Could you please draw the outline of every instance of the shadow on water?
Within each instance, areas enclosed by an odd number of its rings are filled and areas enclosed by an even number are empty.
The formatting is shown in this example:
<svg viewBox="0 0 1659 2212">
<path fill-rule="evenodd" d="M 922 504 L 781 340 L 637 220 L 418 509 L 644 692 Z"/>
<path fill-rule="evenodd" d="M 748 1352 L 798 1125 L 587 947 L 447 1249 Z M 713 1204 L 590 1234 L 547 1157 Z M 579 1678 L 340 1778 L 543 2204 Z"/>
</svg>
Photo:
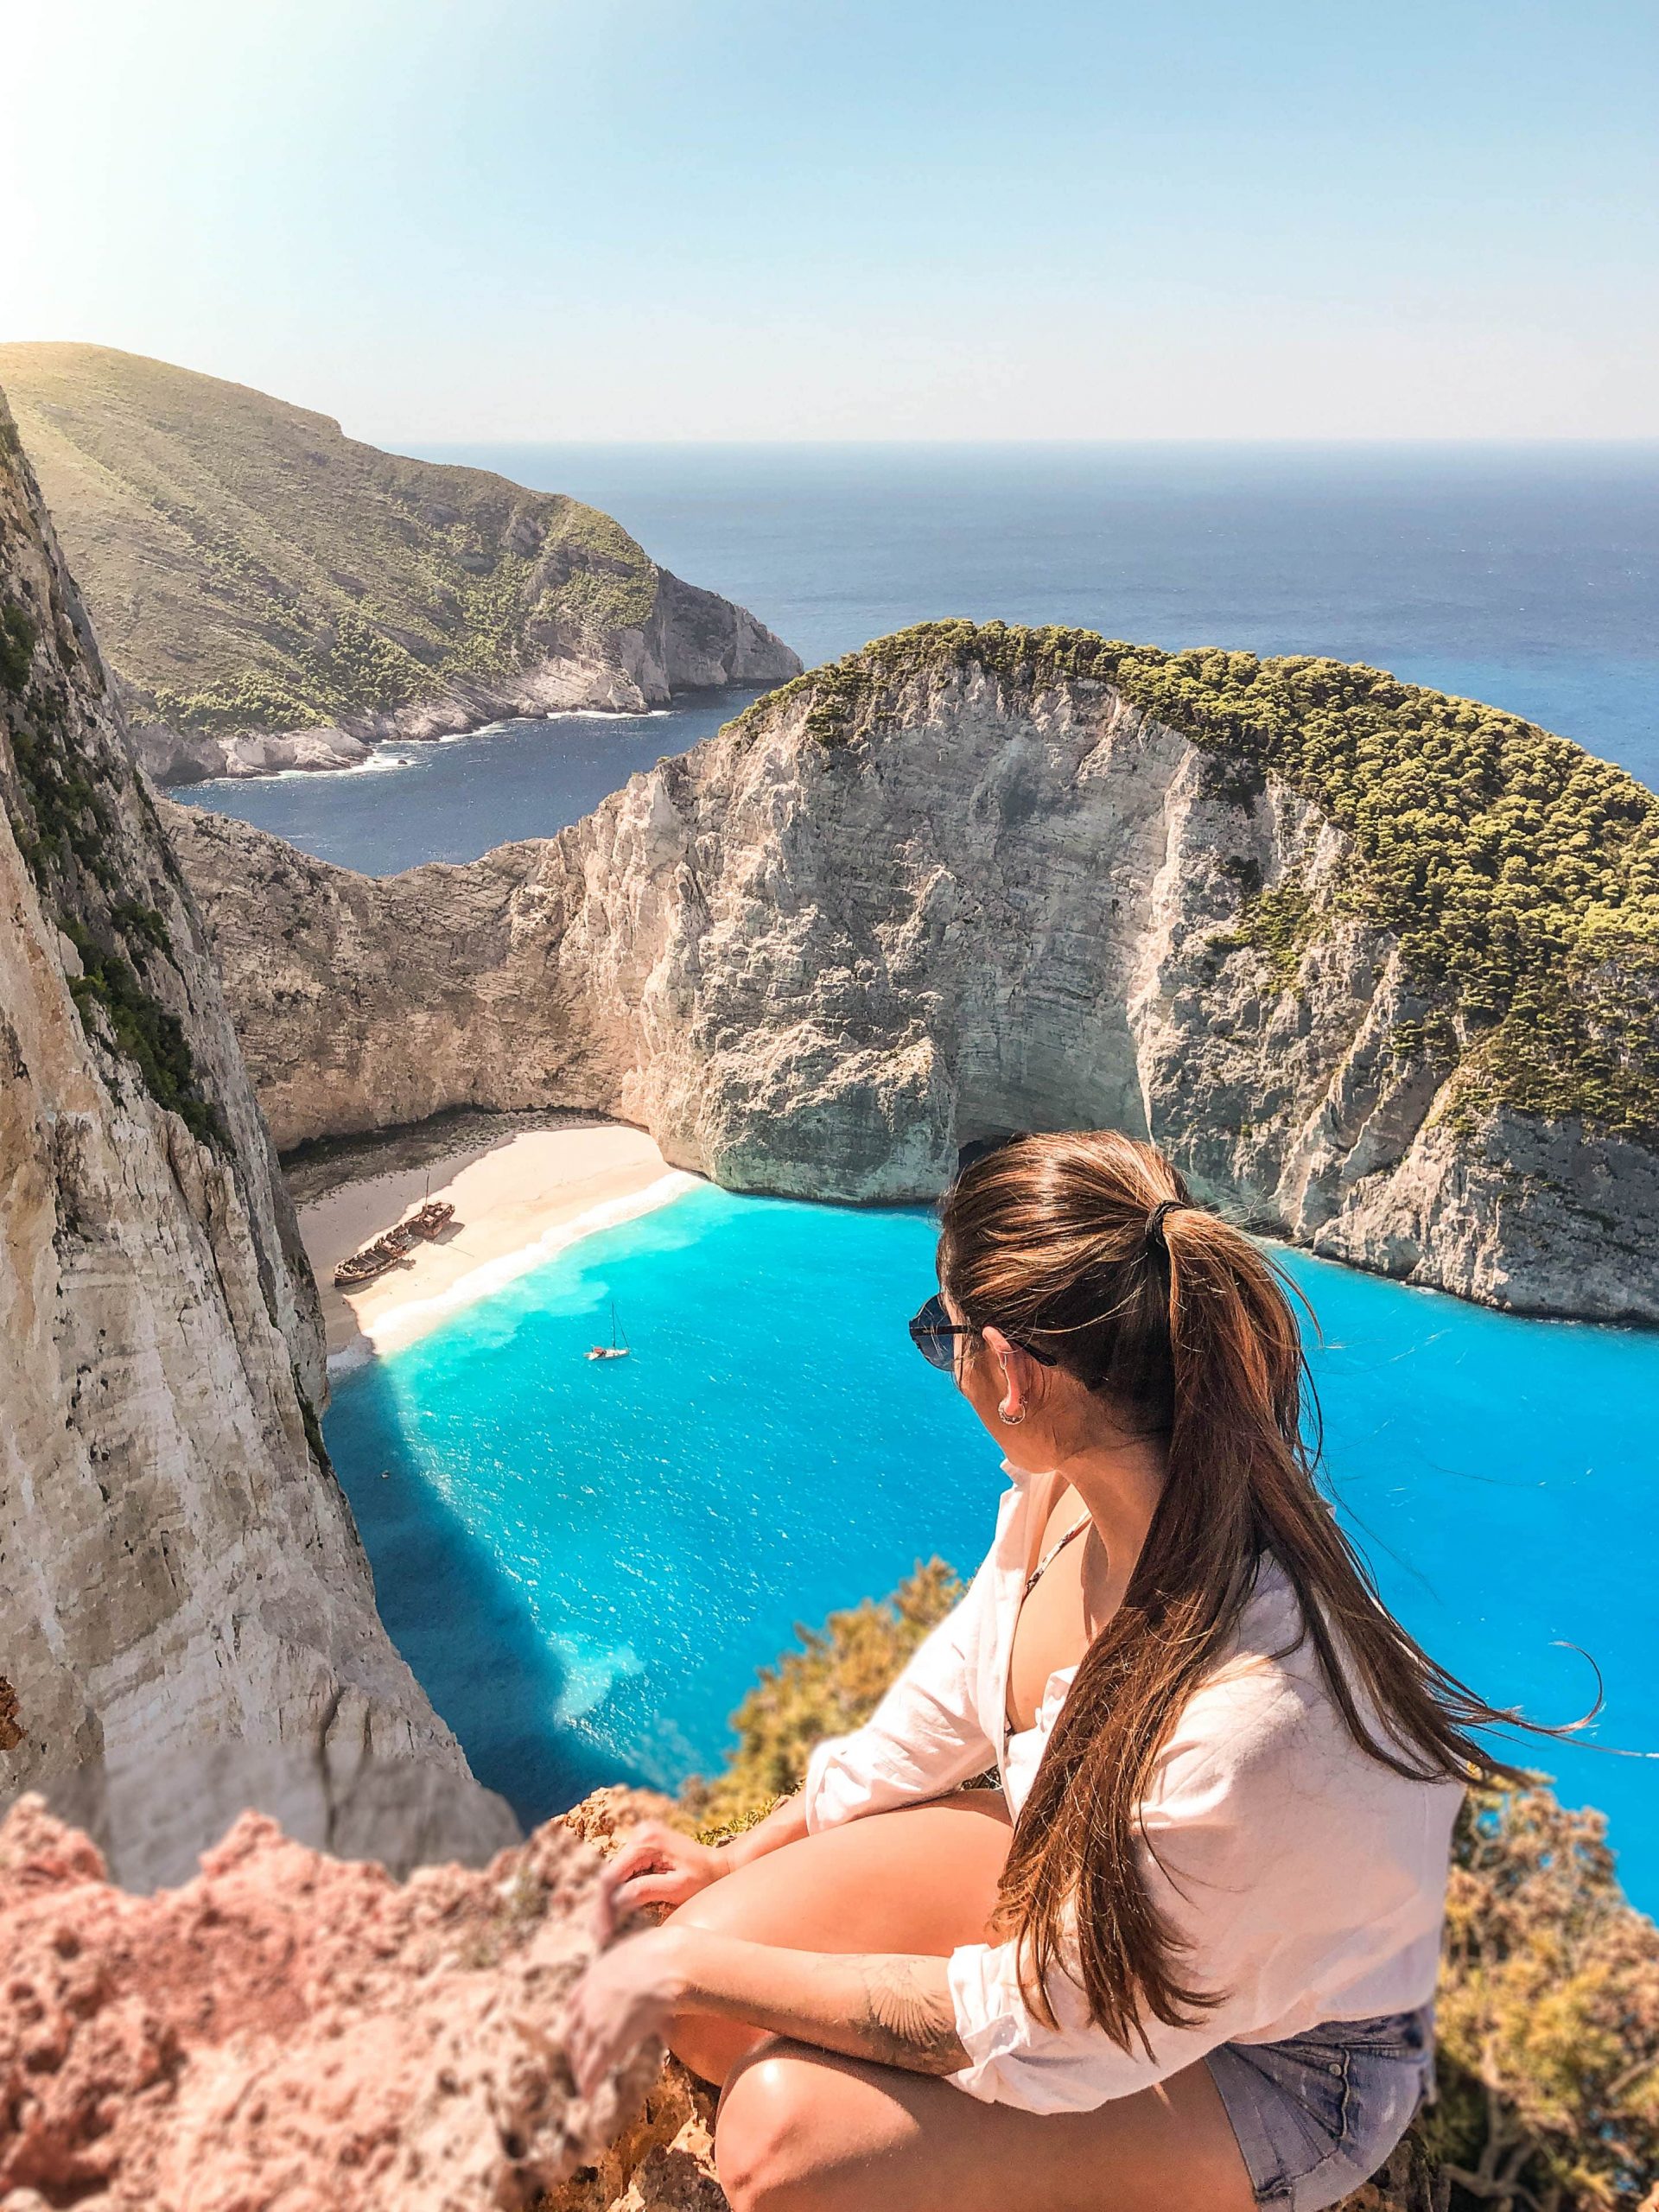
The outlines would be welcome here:
<svg viewBox="0 0 1659 2212">
<path fill-rule="evenodd" d="M 539 1633 L 523 1592 L 427 1479 L 396 1393 L 378 1366 L 354 1376 L 327 1419 L 329 1445 L 372 1566 L 380 1614 L 392 1641 L 461 1745 L 479 1780 L 505 1797 L 527 1828 L 609 1782 L 649 1783 L 646 1775 L 620 1766 L 615 1752 L 586 1742 L 562 1719 L 568 1669 Z"/>
</svg>

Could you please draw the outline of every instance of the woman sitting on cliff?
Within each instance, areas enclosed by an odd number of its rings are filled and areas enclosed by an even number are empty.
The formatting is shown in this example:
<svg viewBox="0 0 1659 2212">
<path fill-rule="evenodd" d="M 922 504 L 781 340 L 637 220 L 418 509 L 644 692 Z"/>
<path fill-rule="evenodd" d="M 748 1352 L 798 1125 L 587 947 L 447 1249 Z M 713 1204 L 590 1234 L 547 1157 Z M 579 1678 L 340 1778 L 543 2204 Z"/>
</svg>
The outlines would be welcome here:
<svg viewBox="0 0 1659 2212">
<path fill-rule="evenodd" d="M 613 1906 L 676 1905 L 665 1924 L 613 1946 L 578 1986 L 567 2030 L 583 2087 L 653 2031 L 723 2092 L 715 2158 L 733 2206 L 817 2212 L 1317 2212 L 1362 2183 L 1401 2139 L 1427 2085 L 1450 1833 L 1465 1782 L 1496 1770 L 1469 1731 L 1502 1719 L 1434 1664 L 1385 1611 L 1316 1484 L 1300 1433 L 1303 1363 L 1296 1319 L 1275 1271 L 1245 1234 L 1193 1203 L 1156 1150 L 1109 1133 L 1018 1138 L 968 1166 L 944 1202 L 939 1294 L 911 1325 L 923 1354 L 949 1370 L 1005 1452 L 1009 1479 L 990 1553 L 959 1606 L 926 1640 L 867 1726 L 816 1749 L 802 1791 L 717 1850 L 657 1829 L 620 1852 L 606 1875 Z"/>
</svg>

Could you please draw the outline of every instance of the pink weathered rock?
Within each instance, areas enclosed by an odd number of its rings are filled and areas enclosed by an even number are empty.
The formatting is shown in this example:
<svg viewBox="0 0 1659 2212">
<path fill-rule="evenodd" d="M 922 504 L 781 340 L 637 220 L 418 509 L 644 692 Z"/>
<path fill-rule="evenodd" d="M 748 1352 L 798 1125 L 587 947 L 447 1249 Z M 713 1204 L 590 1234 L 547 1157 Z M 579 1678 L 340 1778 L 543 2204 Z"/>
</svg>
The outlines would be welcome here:
<svg viewBox="0 0 1659 2212">
<path fill-rule="evenodd" d="M 560 1825 L 597 1850 L 603 1858 L 609 1858 L 633 1832 L 647 1823 L 656 1822 L 692 1829 L 694 1826 L 670 1797 L 621 1783 L 600 1787 L 560 1818 Z"/>
<path fill-rule="evenodd" d="M 71 2202 L 93 2212 L 474 2212 L 524 2206 L 607 2145 L 631 2118 L 661 2061 L 653 2047 L 588 2104 L 576 2099 L 556 2035 L 565 1992 L 593 1953 L 591 1896 L 599 1856 L 556 1822 L 480 1871 L 429 1867 L 400 1884 L 375 1865 L 340 1861 L 290 1841 L 265 1817 L 245 1815 L 183 1887 L 140 1897 L 111 1886 L 97 1848 L 27 1797 L 0 1823 L 0 2212 Z"/>
</svg>

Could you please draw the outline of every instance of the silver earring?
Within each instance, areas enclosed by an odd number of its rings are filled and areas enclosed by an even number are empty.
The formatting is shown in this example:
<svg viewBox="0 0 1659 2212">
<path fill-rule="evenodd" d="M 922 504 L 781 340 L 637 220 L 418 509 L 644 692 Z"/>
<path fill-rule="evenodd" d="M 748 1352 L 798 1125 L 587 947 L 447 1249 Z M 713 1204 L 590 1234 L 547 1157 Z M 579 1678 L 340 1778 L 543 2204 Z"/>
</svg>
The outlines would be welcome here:
<svg viewBox="0 0 1659 2212">
<path fill-rule="evenodd" d="M 1014 1426 L 1023 1422 L 1026 1414 L 1024 1408 L 1017 1413 L 1010 1413 L 1007 1408 L 1008 1402 L 1005 1399 L 999 1406 L 998 1410 L 1000 1418 L 1005 1425 Z"/>
</svg>

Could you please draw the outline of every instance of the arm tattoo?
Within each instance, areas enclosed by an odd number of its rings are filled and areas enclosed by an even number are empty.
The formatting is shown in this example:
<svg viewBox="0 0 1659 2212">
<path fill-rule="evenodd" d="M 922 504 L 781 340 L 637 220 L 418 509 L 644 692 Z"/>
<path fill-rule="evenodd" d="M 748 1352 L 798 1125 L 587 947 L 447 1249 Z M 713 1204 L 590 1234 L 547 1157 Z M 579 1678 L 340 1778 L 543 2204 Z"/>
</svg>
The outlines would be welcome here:
<svg viewBox="0 0 1659 2212">
<path fill-rule="evenodd" d="M 888 2064 L 925 2074 L 947 2075 L 969 2065 L 969 2057 L 957 2035 L 954 2012 L 949 1996 L 931 1993 L 920 1985 L 913 1961 L 901 1956 L 868 1955 L 849 1962 L 856 1967 L 862 1991 L 862 2004 L 854 2024 L 872 2057 Z"/>
</svg>

